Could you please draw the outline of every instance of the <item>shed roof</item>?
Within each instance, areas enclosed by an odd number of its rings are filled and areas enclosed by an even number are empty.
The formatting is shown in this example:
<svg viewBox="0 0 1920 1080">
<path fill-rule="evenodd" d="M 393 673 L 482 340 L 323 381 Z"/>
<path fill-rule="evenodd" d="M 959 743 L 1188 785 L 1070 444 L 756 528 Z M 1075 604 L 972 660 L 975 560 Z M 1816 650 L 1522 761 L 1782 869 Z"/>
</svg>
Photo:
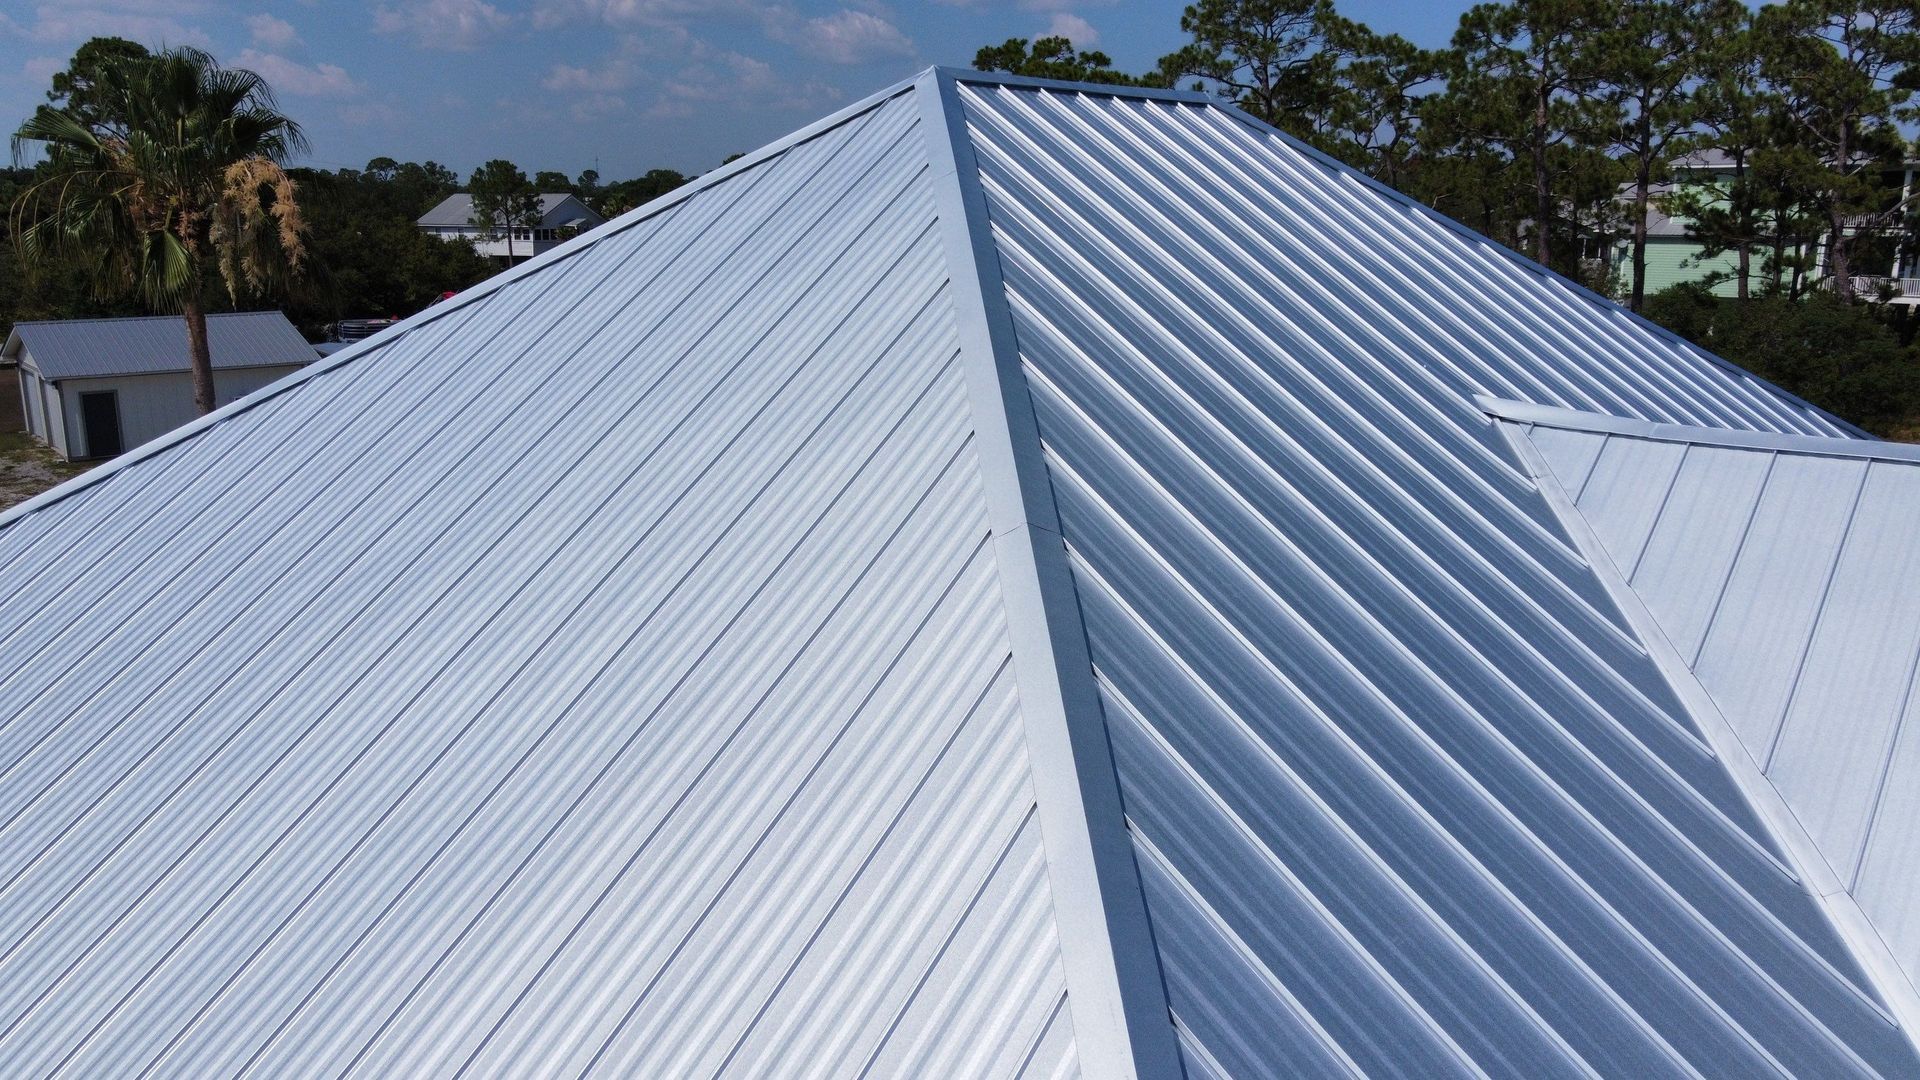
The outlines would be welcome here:
<svg viewBox="0 0 1920 1080">
<path fill-rule="evenodd" d="M 1769 777 L 1741 766 L 1693 671 L 1672 662 L 1518 423 L 1488 418 L 1477 395 L 1798 445 L 1866 445 L 1844 424 L 1199 94 L 1070 85 L 930 70 L 0 518 L 0 717 L 0 1053 L 34 1073 L 461 1072 L 987 1075 L 1914 1075 L 1916 994 L 1867 914 L 1795 827 Z"/>
<path fill-rule="evenodd" d="M 9 358 L 18 359 L 23 344 L 41 376 L 51 380 L 189 371 L 187 333 L 184 319 L 177 315 L 15 323 L 2 351 Z M 207 316 L 209 352 L 215 369 L 308 365 L 316 358 L 315 351 L 279 310 L 213 314 Z"/>
<path fill-rule="evenodd" d="M 552 228 L 575 225 L 583 222 L 588 225 L 598 225 L 606 220 L 571 193 L 558 193 L 544 193 L 539 196 L 542 217 L 539 227 Z M 468 193 L 460 192 L 448 196 L 420 217 L 416 224 L 425 227 L 466 227 L 471 225 L 473 213 L 472 196 Z"/>
</svg>

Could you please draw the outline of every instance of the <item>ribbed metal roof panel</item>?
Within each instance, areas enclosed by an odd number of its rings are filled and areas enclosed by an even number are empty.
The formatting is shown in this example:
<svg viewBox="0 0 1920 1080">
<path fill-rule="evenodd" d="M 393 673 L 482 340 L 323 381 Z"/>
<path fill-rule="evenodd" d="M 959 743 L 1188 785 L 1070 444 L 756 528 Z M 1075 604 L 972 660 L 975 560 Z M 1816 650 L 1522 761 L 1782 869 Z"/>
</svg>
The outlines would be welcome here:
<svg viewBox="0 0 1920 1080">
<path fill-rule="evenodd" d="M 942 248 L 917 107 L 897 96 L 351 355 L 8 521 L 0 531 L 0 712 L 0 1053 L 16 1075 L 1011 1075 L 1027 1059 L 1071 1062 L 1073 1039 Z"/>
<path fill-rule="evenodd" d="M 188 337 L 184 319 L 175 315 L 146 317 L 15 323 L 13 333 L 25 346 L 37 371 L 48 380 L 189 371 Z M 319 355 L 280 311 L 211 314 L 206 318 L 210 358 L 215 369 L 278 366 L 302 366 L 313 363 Z"/>
<path fill-rule="evenodd" d="M 1772 834 L 1719 762 L 1529 474 L 1472 401 L 1486 391 L 1549 404 L 1763 431 L 1838 433 L 1832 420 L 1230 113 L 1190 102 L 983 82 L 962 89 L 1005 287 L 1101 687 L 1175 1021 L 1194 1075 L 1912 1074 L 1920 1060 Z"/>
<path fill-rule="evenodd" d="M 1910 978 L 1920 982 L 1920 888 L 1912 872 L 1914 852 L 1920 849 L 1920 751 L 1915 750 L 1916 670 L 1920 664 L 1920 489 L 1920 462 L 1875 455 L 1871 443 L 1846 456 L 1817 445 L 1797 450 L 1716 446 L 1717 432 L 1696 431 L 1694 441 L 1536 425 L 1531 432 L 1563 481 L 1590 455 L 1622 486 L 1663 492 L 1656 515 L 1623 528 L 1621 501 L 1594 497 L 1592 482 L 1575 500 L 1621 569 L 1846 887 L 1885 939 Z"/>
</svg>

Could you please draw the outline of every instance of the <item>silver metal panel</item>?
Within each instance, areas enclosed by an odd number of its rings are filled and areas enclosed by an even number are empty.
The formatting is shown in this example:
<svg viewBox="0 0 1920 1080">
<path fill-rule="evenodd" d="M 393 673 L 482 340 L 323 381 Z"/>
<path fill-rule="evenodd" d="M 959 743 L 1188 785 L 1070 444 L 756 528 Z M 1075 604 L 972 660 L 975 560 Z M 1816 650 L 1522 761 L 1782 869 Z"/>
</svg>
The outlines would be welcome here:
<svg viewBox="0 0 1920 1080">
<path fill-rule="evenodd" d="M 1230 114 L 1185 102 L 982 82 L 962 89 L 994 237 L 1107 713 L 1174 1017 L 1191 1075 L 1378 1074 L 1425 1075 L 1913 1074 L 1920 1063 L 1817 902 L 1715 757 L 1539 491 L 1471 397 L 1490 390 L 1552 404 L 1774 431 L 1840 433 L 1831 421 Z"/>
<path fill-rule="evenodd" d="M 1004 618 L 918 108 L 896 96 L 540 266 L 18 515 L 0 528 L 0 654 L 0 1051 L 14 1075 L 879 1075 L 1009 1075 L 1038 1050 L 1070 1060 L 1072 1036 Z"/>
<path fill-rule="evenodd" d="M 1726 448 L 1696 447 L 1688 451 L 1683 465 L 1665 492 L 1662 513 L 1650 528 L 1627 580 L 1644 595 L 1672 644 L 1686 657 L 1696 656 L 1722 596 L 1723 587 L 1742 546 L 1747 524 L 1741 513 L 1754 505 L 1773 465 L 1773 456 Z M 1650 462 L 1650 474 L 1661 470 Z"/>
<path fill-rule="evenodd" d="M 187 334 L 184 320 L 176 315 L 147 317 L 15 323 L 13 334 L 23 343 L 43 377 L 48 380 L 164 372 L 183 372 L 189 369 Z M 210 314 L 207 319 L 209 352 L 215 368 L 303 366 L 318 358 L 313 348 L 279 311 Z"/>
<path fill-rule="evenodd" d="M 1920 882 L 1911 871 L 1920 848 L 1920 802 L 1912 793 L 1919 778 L 1913 736 L 1915 669 L 1920 662 L 1920 523 L 1920 464 L 1905 458 L 1905 448 L 1888 447 L 1887 459 L 1872 459 L 1872 444 L 1846 457 L 1828 456 L 1826 446 L 1740 448 L 1714 444 L 1711 431 L 1689 445 L 1670 430 L 1659 439 L 1604 433 L 1613 485 L 1667 487 L 1657 523 L 1651 525 L 1631 583 L 1758 764 L 1911 980 L 1920 981 Z M 1610 547 L 1643 528 L 1612 519 L 1638 513 L 1631 501 L 1596 497 L 1591 483 L 1575 503 Z M 1531 438 L 1565 451 L 1564 429 L 1537 426 Z M 1675 449 L 1684 450 L 1686 465 L 1669 481 Z"/>
<path fill-rule="evenodd" d="M 1877 462 L 1870 467 L 1824 597 L 1818 622 L 1808 643 L 1768 771 L 1844 879 L 1855 879 L 1866 830 L 1881 793 L 1880 780 L 1909 699 L 1920 643 L 1920 507 L 1920 466 Z"/>
<path fill-rule="evenodd" d="M 1573 492 L 1582 490 L 1593 469 L 1606 442 L 1606 435 L 1562 429 L 1537 428 L 1534 434 L 1534 443 L 1567 490 Z"/>
</svg>

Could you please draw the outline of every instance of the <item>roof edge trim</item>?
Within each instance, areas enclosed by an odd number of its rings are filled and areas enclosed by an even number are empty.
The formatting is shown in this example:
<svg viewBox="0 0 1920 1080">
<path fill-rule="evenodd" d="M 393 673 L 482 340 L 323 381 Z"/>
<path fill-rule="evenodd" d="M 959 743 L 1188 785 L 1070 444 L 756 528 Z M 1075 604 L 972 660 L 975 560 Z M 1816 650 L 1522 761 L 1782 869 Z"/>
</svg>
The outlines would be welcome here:
<svg viewBox="0 0 1920 1080">
<path fill-rule="evenodd" d="M 1060 80 L 948 66 L 930 69 L 940 78 L 948 82 L 970 85 L 997 85 L 1023 89 L 1037 89 L 1081 93 L 1095 96 L 1124 97 L 1174 102 L 1212 107 L 1223 104 L 1219 98 L 1204 91 Z"/>
<path fill-rule="evenodd" d="M 586 233 L 549 250 L 345 348 L 328 355 L 278 381 L 234 401 L 18 504 L 0 511 L 0 528 L 101 482 L 125 468 L 187 440 L 208 427 L 370 353 L 413 330 L 479 300 L 540 269 L 588 250 L 592 245 L 651 218 L 693 196 L 914 89 L 918 76 L 892 85 L 717 168 Z"/>
<path fill-rule="evenodd" d="M 1648 440 L 1730 448 L 1913 463 L 1920 463 L 1920 445 L 1888 442 L 1870 436 L 1860 439 L 1709 428 L 1644 420 L 1477 395 L 1474 402 L 1484 412 L 1499 419 L 1538 426 L 1611 435 L 1622 435 Z"/>
<path fill-rule="evenodd" d="M 1784 401 L 1805 410 L 1866 439 L 1874 436 L 1848 421 L 1707 350 L 1584 285 L 1484 235 L 1264 121 L 1228 101 L 1215 99 L 1214 104 L 1232 117 L 1266 135 L 1277 138 L 1327 166 L 1424 215 L 1476 243 L 1480 243 L 1520 266 L 1572 290 L 1575 294 L 1629 320 L 1689 354 L 1696 355 L 1736 375 L 1749 379 Z"/>
<path fill-rule="evenodd" d="M 1093 1078 L 1178 1080 L 1184 1071 L 1150 922 L 1077 596 L 1020 356 L 955 74 L 931 68 L 915 80 L 961 344 L 963 366 L 990 524 L 1067 989 L 1067 1000 L 1083 1070 Z"/>
<path fill-rule="evenodd" d="M 1545 501 L 1649 655 L 1651 661 L 1718 758 L 1734 786 L 1776 841 L 1817 901 L 1815 907 L 1857 961 L 1909 1044 L 1920 1050 L 1920 989 L 1907 977 L 1885 941 L 1757 761 L 1705 687 L 1660 626 L 1643 599 L 1622 574 L 1593 527 L 1526 434 L 1524 420 L 1496 417 L 1493 422 L 1524 471 L 1532 477 Z"/>
</svg>

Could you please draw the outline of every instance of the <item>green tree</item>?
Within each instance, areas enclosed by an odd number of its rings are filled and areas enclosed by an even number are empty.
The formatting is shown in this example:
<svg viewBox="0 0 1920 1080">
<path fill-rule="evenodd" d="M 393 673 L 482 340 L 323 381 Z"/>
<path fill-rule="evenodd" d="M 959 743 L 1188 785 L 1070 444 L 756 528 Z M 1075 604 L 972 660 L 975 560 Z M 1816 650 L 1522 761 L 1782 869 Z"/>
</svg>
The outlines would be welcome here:
<svg viewBox="0 0 1920 1080">
<path fill-rule="evenodd" d="M 1762 9 L 1757 18 L 1762 73 L 1778 90 L 1797 145 L 1805 149 L 1818 173 L 1817 186 L 1826 221 L 1826 272 L 1841 299 L 1853 298 L 1853 252 L 1858 242 L 1902 217 L 1905 209 L 1889 198 L 1878 182 L 1883 167 L 1897 163 L 1907 144 L 1896 124 L 1911 114 L 1906 107 L 1920 72 L 1920 7 L 1911 0 L 1788 0 Z"/>
<path fill-rule="evenodd" d="M 1010 38 L 1000 45 L 980 47 L 973 59 L 973 68 L 982 71 L 998 71 L 1030 77 L 1083 82 L 1124 85 L 1156 85 L 1157 77 L 1139 77 L 1114 69 L 1109 55 L 1098 51 L 1077 51 L 1069 37 L 1050 36 L 1031 41 L 1023 38 Z"/>
<path fill-rule="evenodd" d="M 538 190 L 520 169 L 508 160 L 496 159 L 484 164 L 471 175 L 468 186 L 472 201 L 471 223 L 492 238 L 504 232 L 507 239 L 507 265 L 513 262 L 513 236 L 516 229 L 532 229 L 538 225 L 542 217 Z"/>
<path fill-rule="evenodd" d="M 1322 134 L 1335 122 L 1337 93 L 1332 77 L 1337 58 L 1325 48 L 1332 5 L 1324 0 L 1200 0 L 1184 9 L 1179 26 L 1193 41 L 1160 60 L 1161 77 L 1171 86 L 1184 79 L 1195 79 L 1197 88 L 1210 89 L 1263 121 L 1329 150 Z"/>
<path fill-rule="evenodd" d="M 1670 177 L 1672 161 L 1696 147 L 1695 130 L 1702 117 L 1702 95 L 1717 42 L 1739 34 L 1747 11 L 1737 0 L 1649 0 L 1615 7 L 1605 17 L 1608 21 L 1592 43 L 1592 71 L 1602 98 L 1612 106 L 1608 111 L 1618 119 L 1612 137 L 1631 182 L 1629 309 L 1640 311 L 1646 290 L 1647 222 L 1655 184 Z"/>
<path fill-rule="evenodd" d="M 574 185 L 563 172 L 552 170 L 541 170 L 534 175 L 532 182 L 537 191 L 544 193 L 572 192 Z"/>
<path fill-rule="evenodd" d="M 95 37 L 81 45 L 65 70 L 54 74 L 46 98 L 52 107 L 69 114 L 88 128 L 104 129 L 114 121 L 100 86 L 101 73 L 109 66 L 147 59 L 151 54 L 143 45 L 117 37 Z"/>
<path fill-rule="evenodd" d="M 1427 96 L 1445 77 L 1448 62 L 1444 53 L 1420 48 L 1395 34 L 1378 34 L 1363 24 L 1336 16 L 1329 7 L 1321 15 L 1326 49 L 1335 59 L 1333 101 L 1325 137 L 1333 154 L 1396 189 L 1405 189 L 1409 171 L 1422 155 L 1419 117 Z"/>
<path fill-rule="evenodd" d="M 496 265 L 476 251 L 471 241 L 446 239 L 421 231 L 415 223 L 419 215 L 454 189 L 452 174 L 438 165 L 396 162 L 389 158 L 370 161 L 365 171 L 293 169 L 308 230 L 307 281 L 284 308 L 300 330 L 316 337 L 342 318 L 410 315 L 450 292 L 457 292 L 487 278 Z"/>
<path fill-rule="evenodd" d="M 232 297 L 284 288 L 301 267 L 302 229 L 294 186 L 281 165 L 303 144 L 299 127 L 277 109 L 268 84 L 251 70 L 224 68 L 198 50 L 177 49 L 151 57 L 104 64 L 89 85 L 93 112 L 81 114 L 43 105 L 13 135 L 17 159 L 37 145 L 48 155 L 43 174 L 12 203 L 12 230 L 28 267 L 87 264 L 99 293 L 135 293 L 153 310 L 179 310 L 185 317 L 196 404 L 204 414 L 216 405 L 206 326 L 206 282 L 215 267 Z"/>
<path fill-rule="evenodd" d="M 1781 295 L 1741 301 L 1717 297 L 1700 285 L 1682 285 L 1650 296 L 1646 316 L 1695 342 L 1850 421 L 1877 433 L 1910 438 L 1920 433 L 1920 360 L 1872 306 L 1850 305 L 1828 292 L 1817 292 L 1797 300 Z"/>
<path fill-rule="evenodd" d="M 672 169 L 653 169 L 639 177 L 607 185 L 602 191 L 596 209 L 606 217 L 613 217 L 639 206 L 687 183 L 690 178 Z"/>
<path fill-rule="evenodd" d="M 1700 60 L 1703 77 L 1693 94 L 1698 125 L 1694 139 L 1695 151 L 1719 151 L 1731 166 L 1729 174 L 1709 180 L 1692 173 L 1659 207 L 1668 214 L 1686 221 L 1689 234 L 1702 245 L 1701 258 L 1711 259 L 1731 250 L 1735 255 L 1734 279 L 1739 300 L 1752 296 L 1753 252 L 1764 241 L 1763 228 L 1769 206 L 1781 193 L 1756 170 L 1780 136 L 1779 99 L 1761 79 L 1758 44 L 1750 16 L 1743 12 L 1738 25 L 1702 41 Z"/>
<path fill-rule="evenodd" d="M 1480 139 L 1526 169 L 1529 181 L 1533 257 L 1543 265 L 1552 265 L 1551 233 L 1563 216 L 1560 185 L 1565 169 L 1581 163 L 1581 155 L 1555 154 L 1559 148 L 1592 148 L 1596 129 L 1608 124 L 1603 105 L 1591 96 L 1594 83 L 1587 46 L 1602 7 L 1594 0 L 1517 0 L 1511 3 L 1482 3 L 1464 14 L 1454 38 L 1455 62 L 1443 110 L 1437 113 L 1459 137 Z"/>
</svg>

